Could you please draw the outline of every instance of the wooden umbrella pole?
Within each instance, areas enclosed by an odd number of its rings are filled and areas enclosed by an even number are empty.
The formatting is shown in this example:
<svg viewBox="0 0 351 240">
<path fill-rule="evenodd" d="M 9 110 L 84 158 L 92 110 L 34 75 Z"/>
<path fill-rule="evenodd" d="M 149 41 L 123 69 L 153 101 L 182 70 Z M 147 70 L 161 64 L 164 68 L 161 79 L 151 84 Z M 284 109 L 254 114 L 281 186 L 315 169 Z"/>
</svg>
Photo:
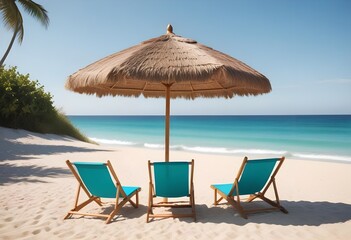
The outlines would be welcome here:
<svg viewBox="0 0 351 240">
<path fill-rule="evenodd" d="M 165 126 L 165 161 L 168 162 L 169 162 L 169 146 L 170 128 L 170 90 L 171 84 L 165 84 L 166 88 L 166 109 Z"/>
<path fill-rule="evenodd" d="M 168 162 L 169 162 L 169 148 L 170 130 L 170 88 L 172 84 L 164 84 L 166 88 L 166 104 L 165 129 L 165 161 Z M 168 202 L 168 198 L 163 198 L 163 203 L 167 203 Z"/>
</svg>

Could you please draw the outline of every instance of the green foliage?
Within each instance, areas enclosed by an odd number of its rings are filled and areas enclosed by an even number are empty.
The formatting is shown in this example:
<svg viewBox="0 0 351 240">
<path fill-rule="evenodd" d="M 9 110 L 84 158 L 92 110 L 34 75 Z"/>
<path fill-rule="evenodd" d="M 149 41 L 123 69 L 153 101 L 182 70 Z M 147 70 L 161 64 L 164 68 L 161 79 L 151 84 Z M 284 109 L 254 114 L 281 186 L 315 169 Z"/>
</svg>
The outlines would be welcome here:
<svg viewBox="0 0 351 240">
<path fill-rule="evenodd" d="M 70 122 L 65 115 L 59 112 L 54 108 L 51 94 L 45 92 L 43 87 L 36 81 L 30 81 L 28 73 L 27 75 L 23 75 L 17 72 L 17 68 L 14 67 L 7 69 L 0 67 L 0 125 L 5 127 L 26 129 L 26 130 L 43 133 L 51 133 L 71 136 L 80 140 L 88 142 L 89 140 L 78 131 Z"/>
<path fill-rule="evenodd" d="M 43 87 L 36 81 L 31 81 L 28 74 L 24 75 L 18 73 L 15 67 L 6 70 L 3 68 L 0 69 L 0 123 L 6 125 L 16 128 L 22 127 L 29 130 L 34 130 L 39 121 L 49 115 L 52 115 L 55 111 L 50 93 L 45 93 Z"/>
</svg>

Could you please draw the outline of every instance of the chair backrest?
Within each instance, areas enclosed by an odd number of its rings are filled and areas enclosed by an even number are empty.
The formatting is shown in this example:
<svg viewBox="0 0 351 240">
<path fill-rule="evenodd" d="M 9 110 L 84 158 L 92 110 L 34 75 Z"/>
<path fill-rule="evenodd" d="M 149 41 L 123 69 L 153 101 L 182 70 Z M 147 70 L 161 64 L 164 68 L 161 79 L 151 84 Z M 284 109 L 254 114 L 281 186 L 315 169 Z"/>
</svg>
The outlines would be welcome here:
<svg viewBox="0 0 351 240">
<path fill-rule="evenodd" d="M 155 195 L 159 197 L 180 197 L 189 196 L 189 183 L 190 185 L 189 176 L 189 165 L 193 163 L 189 162 L 156 162 L 152 164 L 154 167 L 155 191 Z"/>
<path fill-rule="evenodd" d="M 251 160 L 247 160 L 238 183 L 239 189 L 239 194 L 242 195 L 253 194 L 261 191 L 268 181 L 273 172 L 275 166 L 277 162 L 281 158 L 273 158 L 271 159 L 263 159 Z M 234 190 L 234 195 L 236 194 Z"/>
<path fill-rule="evenodd" d="M 73 162 L 73 164 L 76 168 L 82 181 L 90 193 L 94 196 L 106 198 L 116 198 L 116 188 L 115 184 L 112 179 L 106 163 L 92 162 Z"/>
</svg>

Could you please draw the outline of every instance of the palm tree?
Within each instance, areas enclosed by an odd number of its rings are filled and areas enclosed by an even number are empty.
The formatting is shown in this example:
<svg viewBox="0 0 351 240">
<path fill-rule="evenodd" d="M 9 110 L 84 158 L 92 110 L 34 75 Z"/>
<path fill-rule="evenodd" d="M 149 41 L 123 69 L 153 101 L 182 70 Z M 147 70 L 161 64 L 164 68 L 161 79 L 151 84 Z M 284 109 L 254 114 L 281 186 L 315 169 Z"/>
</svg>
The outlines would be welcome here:
<svg viewBox="0 0 351 240">
<path fill-rule="evenodd" d="M 27 13 L 31 15 L 44 25 L 44 27 L 47 27 L 49 23 L 49 19 L 47 15 L 47 11 L 40 5 L 30 0 L 0 0 L 0 12 L 2 15 L 3 21 L 5 25 L 8 29 L 13 30 L 13 35 L 9 45 L 4 55 L 0 61 L 0 67 L 2 66 L 9 53 L 16 38 L 17 38 L 20 44 L 22 43 L 24 35 L 23 20 L 21 13 L 16 3 L 20 3 L 23 8 Z"/>
</svg>

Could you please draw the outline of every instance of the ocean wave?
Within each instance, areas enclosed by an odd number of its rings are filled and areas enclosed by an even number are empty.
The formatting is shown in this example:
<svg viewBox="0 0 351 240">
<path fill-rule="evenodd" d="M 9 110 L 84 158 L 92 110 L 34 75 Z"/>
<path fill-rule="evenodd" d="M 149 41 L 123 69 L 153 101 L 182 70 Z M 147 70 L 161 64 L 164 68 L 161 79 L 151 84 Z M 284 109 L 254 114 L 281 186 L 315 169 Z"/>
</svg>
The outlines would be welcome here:
<svg viewBox="0 0 351 240">
<path fill-rule="evenodd" d="M 264 150 L 266 149 L 230 149 L 222 147 L 202 147 L 198 146 L 192 147 L 181 145 L 172 145 L 171 144 L 170 149 L 176 150 L 180 150 L 193 152 L 208 153 L 229 154 L 240 154 L 238 153 L 245 154 L 266 154 L 283 155 L 287 153 L 286 151 Z M 164 145 L 162 144 L 158 144 L 146 143 L 145 142 L 144 147 L 148 148 L 159 149 L 164 149 Z"/>
<path fill-rule="evenodd" d="M 195 146 L 175 145 L 171 145 L 170 149 L 174 150 L 194 152 L 216 154 L 224 154 L 228 155 L 233 154 L 240 154 L 248 156 L 253 155 L 264 155 L 283 156 L 291 158 L 303 159 L 310 160 L 333 161 L 342 161 L 351 162 L 351 156 L 331 155 L 327 155 L 310 153 L 306 153 L 290 152 L 282 150 L 260 149 L 234 149 L 222 147 L 211 147 Z M 165 144 L 161 144 L 149 143 L 139 144 L 134 142 L 117 140 L 102 139 L 90 137 L 90 139 L 96 142 L 104 144 L 116 145 L 133 146 L 142 146 L 146 148 L 157 149 L 164 149 Z"/>
<path fill-rule="evenodd" d="M 116 140 L 102 139 L 90 137 L 88 138 L 98 143 L 106 144 L 119 145 L 137 145 L 137 143 L 135 143 L 127 141 Z"/>
<path fill-rule="evenodd" d="M 222 147 L 215 148 L 213 147 L 191 147 L 183 146 L 179 148 L 182 150 L 196 152 L 207 153 L 228 154 L 232 154 L 255 155 L 267 155 L 282 156 L 302 159 L 311 160 L 319 160 L 326 161 L 324 160 L 335 161 L 342 161 L 351 162 L 351 156 L 330 155 L 316 154 L 294 153 L 289 152 L 281 150 L 257 149 L 230 149 Z"/>
<path fill-rule="evenodd" d="M 351 157 L 349 156 L 331 155 L 312 154 L 297 153 L 293 153 L 292 156 L 295 157 L 303 159 L 323 160 L 341 161 L 344 161 L 351 162 Z"/>
<path fill-rule="evenodd" d="M 160 144 L 154 144 L 148 143 L 144 143 L 144 147 L 148 148 L 159 149 L 163 149 L 164 147 L 164 145 Z"/>
<path fill-rule="evenodd" d="M 142 145 L 147 148 L 160 149 L 164 149 L 165 147 L 165 145 L 163 144 L 146 143 L 145 143 Z M 178 145 L 172 145 L 171 144 L 170 149 L 175 150 L 185 150 L 181 148 L 183 147 L 179 145 Z"/>
<path fill-rule="evenodd" d="M 238 153 L 245 154 L 267 154 L 282 155 L 288 153 L 285 151 L 280 151 L 261 149 L 230 149 L 222 147 L 191 147 L 183 146 L 182 149 L 188 151 L 201 152 L 206 153 L 210 153 L 229 154 L 240 154 Z"/>
</svg>

